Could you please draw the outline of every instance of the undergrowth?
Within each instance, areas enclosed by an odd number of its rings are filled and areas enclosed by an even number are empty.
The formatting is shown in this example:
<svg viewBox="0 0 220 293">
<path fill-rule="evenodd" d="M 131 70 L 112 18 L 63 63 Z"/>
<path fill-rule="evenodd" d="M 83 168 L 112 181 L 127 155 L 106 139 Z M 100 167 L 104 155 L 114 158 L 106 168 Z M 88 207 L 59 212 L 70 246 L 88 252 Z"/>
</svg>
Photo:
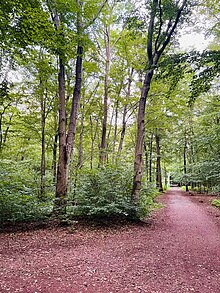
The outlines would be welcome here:
<svg viewBox="0 0 220 293">
<path fill-rule="evenodd" d="M 219 208 L 220 208 L 220 200 L 216 199 L 212 200 L 211 204 L 216 207 Z"/>
<path fill-rule="evenodd" d="M 113 166 L 105 166 L 107 167 L 91 170 L 83 170 L 79 175 L 75 189 L 69 195 L 67 211 L 68 211 L 67 217 L 84 217 L 97 218 L 110 217 L 112 218 L 117 217 L 134 219 L 146 217 L 156 205 L 153 200 L 156 195 L 158 194 L 154 188 L 150 185 L 149 186 L 145 185 L 142 189 L 140 199 L 138 206 L 133 203 L 131 199 L 131 194 L 133 179 L 133 174 L 132 169 Z"/>
</svg>

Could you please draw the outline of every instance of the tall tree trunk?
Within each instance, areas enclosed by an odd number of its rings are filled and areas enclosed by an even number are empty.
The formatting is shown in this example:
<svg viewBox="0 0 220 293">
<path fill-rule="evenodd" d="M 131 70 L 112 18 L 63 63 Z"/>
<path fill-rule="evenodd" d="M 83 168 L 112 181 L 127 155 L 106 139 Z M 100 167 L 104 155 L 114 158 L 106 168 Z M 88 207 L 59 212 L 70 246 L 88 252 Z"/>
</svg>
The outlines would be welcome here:
<svg viewBox="0 0 220 293">
<path fill-rule="evenodd" d="M 184 157 L 183 155 L 184 165 L 184 174 L 186 177 L 187 173 L 187 158 L 186 160 L 187 154 L 187 143 L 186 132 L 185 134 L 184 149 L 184 155 L 183 153 Z M 186 182 L 185 187 L 187 192 L 189 191 L 188 187 L 188 183 L 185 177 Z"/>
<path fill-rule="evenodd" d="M 152 169 L 153 153 L 153 142 L 154 134 L 152 131 L 149 143 L 149 182 L 152 183 Z"/>
<path fill-rule="evenodd" d="M 107 127 L 108 107 L 108 101 L 109 81 L 110 61 L 110 55 L 111 51 L 110 44 L 110 26 L 108 26 L 106 25 L 105 29 L 104 38 L 106 53 L 105 70 L 104 89 L 104 103 L 103 116 L 102 129 L 102 133 L 100 149 L 100 165 L 104 165 L 107 159 L 106 146 L 106 139 Z"/>
<path fill-rule="evenodd" d="M 163 191 L 162 182 L 161 165 L 161 161 L 160 144 L 160 137 L 157 129 L 156 132 L 156 136 L 155 134 L 156 144 L 157 159 L 156 168 L 156 186 L 159 190 L 161 192 Z"/>
<path fill-rule="evenodd" d="M 145 160 L 145 164 L 146 176 L 147 180 L 149 176 L 149 165 L 148 150 L 147 145 L 145 139 L 144 142 L 144 146 Z"/>
<path fill-rule="evenodd" d="M 53 183 L 56 183 L 57 167 L 57 155 L 58 139 L 58 135 L 59 137 L 58 131 L 57 131 L 54 136 L 53 151 L 52 163 L 53 179 Z"/>
<path fill-rule="evenodd" d="M 94 139 L 93 128 L 93 124 L 92 117 L 90 114 L 90 125 L 91 141 L 90 156 L 90 169 L 93 169 L 93 165 L 94 149 Z"/>
<path fill-rule="evenodd" d="M 9 130 L 11 122 L 13 117 L 13 112 L 11 115 L 10 113 L 9 123 L 5 131 L 4 132 L 4 136 L 3 133 L 2 125 L 3 117 L 7 108 L 12 104 L 10 103 L 5 106 L 4 107 L 1 113 L 0 114 L 0 155 L 2 150 L 2 149 L 5 143 L 6 143 L 7 137 Z"/>
<path fill-rule="evenodd" d="M 116 109 L 113 109 L 111 116 L 109 128 L 108 133 L 106 140 L 106 161 L 108 164 L 108 150 L 110 149 L 111 141 L 110 137 L 113 125 L 113 123 L 114 113 Z"/>
<path fill-rule="evenodd" d="M 79 145 L 78 160 L 78 168 L 82 168 L 83 164 L 83 142 L 84 126 L 84 105 L 82 105 L 82 110 L 80 122 L 80 129 L 81 127 L 80 132 Z"/>
<path fill-rule="evenodd" d="M 59 59 L 59 154 L 57 175 L 56 194 L 54 208 L 54 215 L 63 216 L 66 212 L 67 189 L 68 187 L 68 170 L 71 160 L 72 153 L 75 141 L 76 127 L 79 103 L 81 94 L 82 80 L 82 69 L 83 51 L 82 38 L 84 34 L 84 30 L 90 26 L 96 19 L 104 6 L 107 0 L 103 2 L 103 3 L 94 18 L 87 25 L 83 25 L 82 16 L 82 11 L 83 1 L 77 0 L 77 17 L 76 21 L 77 37 L 78 41 L 77 46 L 76 69 L 75 74 L 75 83 L 70 114 L 70 117 L 67 135 L 66 132 L 66 112 L 65 89 L 65 69 L 63 59 L 60 52 Z M 52 7 L 50 7 L 50 1 L 46 0 L 51 10 L 51 16 L 57 31 L 60 27 L 60 19 L 58 14 L 56 10 Z M 60 36 L 64 42 L 65 39 L 61 28 Z"/>
<path fill-rule="evenodd" d="M 72 151 L 74 146 L 75 140 L 76 128 L 78 112 L 80 98 L 81 94 L 82 80 L 82 65 L 83 47 L 79 44 L 78 43 L 77 54 L 76 67 L 75 80 L 75 84 L 72 102 L 72 106 L 71 110 L 70 119 L 67 137 L 66 142 L 67 140 L 67 160 L 69 166 L 69 164 L 71 159 Z"/>
<path fill-rule="evenodd" d="M 3 145 L 5 145 L 8 135 L 11 123 L 12 119 L 14 114 L 13 113 L 9 115 L 9 121 L 8 125 L 5 130 L 5 132 L 3 138 Z"/>
<path fill-rule="evenodd" d="M 141 184 L 143 172 L 142 164 L 143 164 L 142 156 L 143 152 L 144 130 L 145 113 L 146 101 L 147 96 L 150 89 L 150 86 L 153 75 L 153 69 L 149 69 L 151 70 L 148 70 L 145 76 L 144 84 L 142 89 L 141 96 L 139 103 L 138 118 L 137 124 L 138 128 L 136 142 L 135 152 L 134 171 L 134 179 L 133 184 L 132 199 L 135 204 L 138 204 L 141 187 Z"/>
<path fill-rule="evenodd" d="M 59 147 L 59 155 L 58 159 L 57 172 L 56 191 L 54 204 L 53 211 L 54 216 L 57 217 L 64 215 L 66 212 L 66 206 L 67 184 L 67 164 L 66 141 L 66 115 L 65 86 L 65 68 L 63 58 L 63 56 L 59 51 L 58 56 L 58 86 L 59 108 L 59 123 L 58 127 Z M 53 21 L 56 30 L 58 31 L 60 27 L 60 18 L 58 13 L 51 4 L 51 0 L 47 0 L 48 7 L 51 13 L 51 17 Z M 61 28 L 59 34 L 60 38 L 64 41 L 64 36 Z"/>
<path fill-rule="evenodd" d="M 66 114 L 65 91 L 65 70 L 62 58 L 59 56 L 59 76 L 58 80 L 59 90 L 59 149 L 58 166 L 57 173 L 56 194 L 54 206 L 54 214 L 61 215 L 65 214 L 66 210 L 66 206 L 67 184 L 67 163 L 66 140 Z"/>
<path fill-rule="evenodd" d="M 61 91 L 62 95 L 60 95 L 59 128 L 59 156 L 57 176 L 56 193 L 56 198 L 55 203 L 54 212 L 61 215 L 66 213 L 66 200 L 68 184 L 68 169 L 70 164 L 73 147 L 74 147 L 76 130 L 77 117 L 81 91 L 82 79 L 82 61 L 83 47 L 78 44 L 77 51 L 76 70 L 74 91 L 73 95 L 71 111 L 68 132 L 66 136 L 66 124 L 65 105 L 65 80 L 64 65 L 62 72 L 60 69 L 60 75 L 59 82 L 60 86 L 64 91 Z"/>
<path fill-rule="evenodd" d="M 159 34 L 155 35 L 155 21 L 158 9 L 161 16 L 163 12 L 163 8 L 160 1 L 156 0 L 153 0 L 151 9 L 150 18 L 148 29 L 147 49 L 148 61 L 148 68 L 146 72 L 141 93 L 141 97 L 139 103 L 138 117 L 137 126 L 137 135 L 135 152 L 134 167 L 134 178 L 133 183 L 132 198 L 133 202 L 137 205 L 139 201 L 140 192 L 141 188 L 142 174 L 142 159 L 143 151 L 144 129 L 145 113 L 146 101 L 150 88 L 154 70 L 164 51 L 170 42 L 172 36 L 178 24 L 183 10 L 188 0 L 184 0 L 174 16 L 167 24 L 166 33 L 162 36 L 163 32 L 162 31 L 163 22 L 161 18 L 159 18 L 159 26 L 158 33 Z"/>
<path fill-rule="evenodd" d="M 122 122 L 122 126 L 120 138 L 118 149 L 117 156 L 117 164 L 119 159 L 120 158 L 123 147 L 123 145 L 126 129 L 126 121 L 127 109 L 128 105 L 127 104 L 124 106 L 123 115 Z"/>
<path fill-rule="evenodd" d="M 41 179 L 40 194 L 40 198 L 43 199 L 45 195 L 45 167 L 46 169 L 45 160 L 45 128 L 46 116 L 45 109 L 46 109 L 45 105 L 44 92 L 43 87 L 42 80 L 40 80 L 40 87 L 41 91 L 40 95 L 41 103 Z"/>
<path fill-rule="evenodd" d="M 119 102 L 117 99 L 116 103 L 115 112 L 115 116 L 114 131 L 113 143 L 112 152 L 112 164 L 116 163 L 115 162 L 115 155 L 116 143 L 117 137 L 118 117 L 118 106 Z"/>
<path fill-rule="evenodd" d="M 164 163 L 164 178 L 165 180 L 164 181 L 166 189 L 167 189 L 168 185 L 168 180 L 169 182 L 168 177 L 167 169 Z"/>
<path fill-rule="evenodd" d="M 99 120 L 97 117 L 96 123 L 95 130 L 93 130 L 93 122 L 91 114 L 90 117 L 90 125 L 91 133 L 90 131 L 91 135 L 91 144 L 90 159 L 90 168 L 93 169 L 93 165 L 94 153 L 94 146 L 98 130 L 98 126 Z"/>
<path fill-rule="evenodd" d="M 130 72 L 129 70 L 129 72 L 128 85 L 126 97 L 126 103 L 124 107 L 123 113 L 122 124 L 122 128 L 120 138 L 117 154 L 117 163 L 119 159 L 122 151 L 123 145 L 126 129 L 126 117 L 128 109 L 128 105 L 131 94 L 131 90 L 132 78 L 134 70 L 132 67 Z"/>
</svg>

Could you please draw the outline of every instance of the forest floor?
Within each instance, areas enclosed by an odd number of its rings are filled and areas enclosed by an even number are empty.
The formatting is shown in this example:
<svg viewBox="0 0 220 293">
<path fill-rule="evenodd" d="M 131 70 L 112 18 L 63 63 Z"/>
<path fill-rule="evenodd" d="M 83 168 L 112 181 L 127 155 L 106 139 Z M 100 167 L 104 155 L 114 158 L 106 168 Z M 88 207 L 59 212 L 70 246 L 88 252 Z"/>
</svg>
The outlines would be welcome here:
<svg viewBox="0 0 220 293">
<path fill-rule="evenodd" d="M 114 225 L 107 227 L 96 227 L 75 225 L 77 227 L 57 228 L 53 227 L 44 229 L 20 231 L 3 231 L 0 235 L 0 292 L 44 293 L 107 293 L 114 292 L 126 293 L 130 292 L 163 293 L 184 293 L 188 292 L 205 293 L 220 293 L 220 210 L 211 206 L 209 201 L 211 197 L 200 196 L 191 196 L 177 188 L 173 189 L 162 195 L 159 200 L 166 206 L 153 214 L 145 224 Z"/>
</svg>

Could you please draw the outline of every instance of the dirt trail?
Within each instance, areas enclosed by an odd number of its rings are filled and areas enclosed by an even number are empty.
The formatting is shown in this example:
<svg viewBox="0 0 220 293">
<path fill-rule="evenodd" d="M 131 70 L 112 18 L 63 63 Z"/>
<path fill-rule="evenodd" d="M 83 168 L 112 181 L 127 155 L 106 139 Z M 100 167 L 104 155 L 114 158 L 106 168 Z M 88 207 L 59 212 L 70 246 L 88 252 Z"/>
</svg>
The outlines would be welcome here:
<svg viewBox="0 0 220 293">
<path fill-rule="evenodd" d="M 199 293 L 220 293 L 220 211 L 208 206 L 204 198 L 185 196 L 187 194 L 175 188 L 162 196 L 161 200 L 166 206 L 153 216 L 149 225 L 131 225 L 115 229 L 80 229 L 72 232 L 66 229 L 57 229 L 32 231 L 12 233 L 1 233 L 0 238 L 0 292 L 47 293 L 107 293 L 114 292 L 178 293 L 194 292 Z"/>
</svg>

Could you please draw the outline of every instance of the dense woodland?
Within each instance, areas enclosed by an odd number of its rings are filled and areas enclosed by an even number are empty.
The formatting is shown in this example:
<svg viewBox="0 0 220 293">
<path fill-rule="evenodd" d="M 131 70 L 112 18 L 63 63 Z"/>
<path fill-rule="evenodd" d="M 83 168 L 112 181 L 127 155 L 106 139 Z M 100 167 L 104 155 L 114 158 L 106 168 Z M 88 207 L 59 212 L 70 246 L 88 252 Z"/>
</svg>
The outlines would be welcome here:
<svg viewBox="0 0 220 293">
<path fill-rule="evenodd" d="M 49 216 L 63 220 L 79 217 L 104 216 L 145 217 L 152 207 L 154 197 L 173 183 L 201 192 L 220 193 L 220 99 L 219 92 L 220 52 L 219 42 L 220 38 L 219 1 L 161 0 L 144 1 L 122 0 L 2 0 L 0 4 L 0 163 L 0 223 L 43 219 Z M 186 30 L 190 31 L 201 30 L 213 40 L 205 51 L 183 51 L 178 42 L 180 33 Z"/>
</svg>

